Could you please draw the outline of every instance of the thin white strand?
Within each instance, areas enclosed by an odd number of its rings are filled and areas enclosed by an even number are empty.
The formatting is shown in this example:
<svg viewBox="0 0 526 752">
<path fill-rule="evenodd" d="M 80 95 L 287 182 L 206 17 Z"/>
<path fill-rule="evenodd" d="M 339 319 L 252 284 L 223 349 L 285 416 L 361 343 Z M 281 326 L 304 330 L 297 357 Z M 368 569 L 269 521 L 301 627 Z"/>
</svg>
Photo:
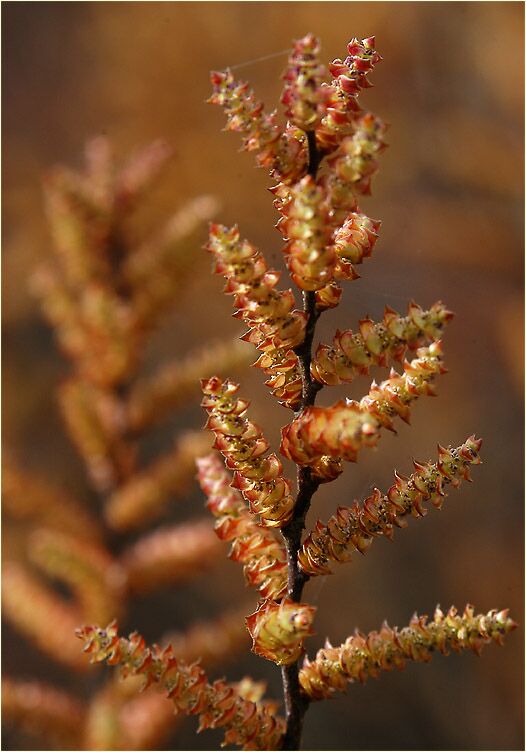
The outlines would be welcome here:
<svg viewBox="0 0 526 752">
<path fill-rule="evenodd" d="M 322 576 L 316 577 L 311 587 L 312 588 L 311 592 L 309 596 L 309 603 L 313 605 L 318 604 L 321 594 L 321 593 L 325 586 L 327 579 L 327 574 Z"/>
<path fill-rule="evenodd" d="M 274 58 L 281 56 L 290 52 L 290 49 L 286 49 L 279 52 L 277 52 L 264 56 L 244 62 L 238 64 L 233 66 L 228 66 L 228 69 L 232 71 Z"/>
</svg>

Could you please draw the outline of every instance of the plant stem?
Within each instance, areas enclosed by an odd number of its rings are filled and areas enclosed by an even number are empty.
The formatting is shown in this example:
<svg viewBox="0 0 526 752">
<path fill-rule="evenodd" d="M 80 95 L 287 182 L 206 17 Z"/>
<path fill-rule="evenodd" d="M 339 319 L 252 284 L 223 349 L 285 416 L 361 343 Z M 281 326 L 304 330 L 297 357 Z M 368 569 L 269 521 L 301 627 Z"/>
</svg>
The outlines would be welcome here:
<svg viewBox="0 0 526 752">
<path fill-rule="evenodd" d="M 307 577 L 301 570 L 298 564 L 298 557 L 305 520 L 313 495 L 319 487 L 319 481 L 313 478 L 311 468 L 297 465 L 297 487 L 298 491 L 292 520 L 281 530 L 287 551 L 288 579 L 288 597 L 295 602 L 300 602 Z M 282 668 L 282 676 L 287 725 L 281 748 L 285 750 L 299 750 L 300 746 L 304 717 L 309 705 L 309 699 L 301 691 L 299 680 L 299 660 Z M 302 382 L 302 399 L 296 415 L 315 403 L 316 396 L 322 386 L 311 378 L 310 368 L 312 356 L 312 345 L 316 324 L 321 312 L 317 309 L 314 291 L 303 291 L 303 307 L 307 320 L 304 341 L 294 350 L 298 358 Z M 307 133 L 309 155 L 309 163 L 308 174 L 315 179 L 321 156 L 317 148 L 315 134 L 312 130 Z"/>
</svg>

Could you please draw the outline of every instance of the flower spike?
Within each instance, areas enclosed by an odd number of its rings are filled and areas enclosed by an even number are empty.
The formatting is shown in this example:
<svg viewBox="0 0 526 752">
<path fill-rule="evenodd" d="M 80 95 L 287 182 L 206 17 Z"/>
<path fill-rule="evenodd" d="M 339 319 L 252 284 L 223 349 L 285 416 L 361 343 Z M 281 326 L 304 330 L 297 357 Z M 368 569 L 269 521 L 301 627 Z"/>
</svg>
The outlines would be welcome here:
<svg viewBox="0 0 526 752">
<path fill-rule="evenodd" d="M 369 37 L 360 42 L 354 38 L 349 42 L 347 49 L 348 55 L 344 60 L 336 59 L 329 65 L 329 71 L 334 77 L 327 89 L 326 114 L 317 133 L 317 137 L 320 148 L 326 151 L 332 151 L 339 143 L 341 138 L 353 130 L 354 122 L 361 109 L 358 103 L 358 96 L 362 88 L 369 88 L 371 84 L 367 76 L 382 58 L 375 49 L 375 37 Z"/>
<path fill-rule="evenodd" d="M 355 122 L 353 134 L 345 137 L 341 142 L 337 150 L 332 153 L 327 160 L 330 170 L 324 182 L 327 193 L 334 208 L 338 210 L 335 217 L 344 220 L 346 212 L 353 211 L 353 196 L 368 196 L 371 192 L 371 181 L 379 166 L 378 157 L 385 150 L 386 146 L 384 139 L 387 127 L 381 119 L 371 113 L 366 113 Z"/>
<path fill-rule="evenodd" d="M 216 376 L 202 382 L 204 397 L 201 404 L 208 411 L 209 418 L 206 426 L 216 434 L 215 447 L 224 455 L 227 467 L 235 471 L 233 486 L 239 489 L 249 504 L 252 513 L 260 515 L 262 524 L 271 527 L 281 527 L 291 519 L 294 501 L 290 491 L 290 482 L 281 476 L 282 466 L 277 456 L 273 453 L 264 458 L 268 448 L 268 443 L 264 438 L 260 429 L 245 416 L 249 402 L 236 397 L 239 386 L 229 381 L 223 381 Z"/>
<path fill-rule="evenodd" d="M 215 532 L 221 540 L 232 541 L 230 558 L 243 564 L 245 577 L 248 584 L 258 589 L 264 598 L 279 600 L 285 595 L 287 588 L 287 575 L 286 552 L 283 545 L 279 543 L 272 530 L 259 524 L 253 514 L 249 512 L 239 492 L 230 486 L 230 479 L 217 454 L 211 454 L 197 460 L 199 482 L 208 499 L 207 507 L 216 518 Z"/>
<path fill-rule="evenodd" d="M 248 151 L 257 151 L 257 165 L 269 170 L 271 174 L 286 182 L 297 180 L 305 170 L 307 153 L 304 133 L 292 127 L 283 129 L 277 121 L 275 111 L 269 114 L 265 113 L 261 102 L 257 101 L 246 83 L 235 81 L 231 72 L 227 70 L 222 72 L 212 72 L 211 77 L 213 92 L 208 103 L 220 105 L 227 116 L 226 130 L 238 131 L 243 136 L 243 148 Z"/>
<path fill-rule="evenodd" d="M 215 271 L 227 279 L 226 292 L 234 295 L 235 315 L 249 325 L 249 331 L 241 338 L 251 343 L 262 353 L 255 365 L 263 370 L 270 377 L 266 383 L 281 403 L 295 408 L 301 396 L 301 379 L 298 372 L 297 357 L 292 349 L 303 341 L 305 329 L 306 318 L 304 313 L 294 309 L 295 300 L 291 289 L 281 292 L 275 290 L 280 273 L 268 268 L 264 257 L 247 241 L 241 241 L 237 227 L 228 228 L 215 224 L 210 227 L 208 250 L 214 255 L 216 262 Z"/>
<path fill-rule="evenodd" d="M 408 626 L 402 629 L 390 628 L 385 622 L 379 632 L 374 631 L 365 636 L 358 631 L 337 648 L 329 646 L 319 650 L 313 662 L 306 659 L 300 673 L 300 684 L 305 694 L 313 701 L 331 697 L 336 691 L 345 691 L 347 683 L 356 681 L 365 682 L 368 677 L 378 677 L 381 670 L 404 669 L 407 660 L 426 662 L 431 660 L 433 651 L 437 650 L 446 655 L 452 650 L 457 652 L 468 648 L 479 654 L 484 645 L 494 642 L 502 644 L 504 636 L 518 626 L 508 616 L 508 610 L 498 611 L 494 609 L 485 614 L 474 615 L 474 607 L 468 605 L 461 616 L 453 606 L 445 615 L 437 605 L 433 620 L 428 622 L 427 616 L 413 616 Z"/>
<path fill-rule="evenodd" d="M 323 189 L 318 186 L 311 176 L 306 176 L 288 190 L 287 199 L 279 202 L 279 209 L 283 216 L 278 225 L 280 231 L 288 242 L 284 250 L 293 281 L 303 290 L 319 290 L 331 281 L 336 263 L 336 255 L 331 243 L 331 228 L 329 220 L 330 207 L 325 198 Z"/>
<path fill-rule="evenodd" d="M 128 639 L 119 637 L 117 622 L 112 622 L 105 630 L 91 625 L 77 630 L 77 636 L 84 641 L 84 650 L 94 663 L 106 662 L 110 665 L 120 665 L 123 676 L 138 675 L 144 678 L 144 688 L 152 684 L 160 685 L 179 712 L 189 715 L 200 715 L 200 728 L 225 728 L 225 744 L 234 744 L 246 749 L 276 749 L 284 730 L 283 720 L 275 714 L 275 704 L 267 705 L 263 702 L 253 702 L 244 698 L 237 685 L 230 685 L 221 680 L 210 684 L 204 671 L 198 662 L 189 665 L 176 657 L 170 645 L 163 649 L 158 646 L 147 647 L 143 637 L 137 633 L 131 634 Z"/>
<path fill-rule="evenodd" d="M 353 280 L 359 277 L 354 266 L 362 263 L 364 259 L 370 257 L 376 243 L 381 222 L 370 218 L 364 214 L 357 211 L 349 213 L 341 227 L 336 230 L 333 239 L 333 246 L 338 258 L 335 271 L 335 278 L 339 280 Z"/>
<path fill-rule="evenodd" d="M 264 257 L 247 241 L 241 241 L 237 227 L 228 228 L 215 224 L 210 227 L 208 250 L 215 256 L 216 262 L 215 271 L 227 279 L 226 292 L 234 295 L 234 304 L 238 316 L 250 326 L 250 340 L 263 352 L 292 348 L 304 339 L 305 317 L 302 312 L 294 310 L 294 297 L 291 289 L 281 292 L 275 290 L 279 277 L 279 273 L 267 267 Z"/>
<path fill-rule="evenodd" d="M 482 441 L 471 436 L 460 447 L 444 449 L 439 447 L 439 460 L 435 463 L 414 463 L 415 471 L 408 479 L 395 473 L 395 482 L 385 495 L 377 489 L 360 505 L 356 501 L 352 507 L 340 507 L 325 525 L 318 521 L 314 529 L 305 540 L 298 555 L 300 566 L 304 573 L 310 576 L 332 574 L 331 563 L 350 561 L 352 549 L 366 554 L 375 536 L 393 537 L 394 527 L 407 527 L 405 516 L 410 514 L 415 517 L 425 516 L 426 511 L 421 504 L 428 501 L 439 510 L 446 495 L 444 489 L 449 483 L 455 488 L 459 486 L 462 479 L 469 480 L 468 466 L 480 464 L 479 452 Z"/>
<path fill-rule="evenodd" d="M 394 431 L 393 417 L 397 415 L 408 423 L 410 412 L 409 404 L 419 395 L 434 394 L 431 383 L 435 376 L 443 372 L 441 342 L 437 341 L 426 347 L 417 350 L 417 358 L 404 364 L 404 372 L 402 376 L 392 370 L 390 378 L 377 385 L 374 381 L 369 392 L 361 401 L 341 401 L 328 408 L 309 407 L 301 413 L 299 417 L 282 429 L 281 451 L 284 456 L 302 465 L 313 465 L 326 455 L 334 458 L 355 461 L 359 450 L 364 446 L 375 447 L 379 438 L 381 426 Z"/>
<path fill-rule="evenodd" d="M 321 117 L 325 114 L 324 101 L 326 88 L 321 86 L 322 81 L 326 74 L 325 69 L 320 63 L 318 59 L 320 48 L 319 40 L 312 34 L 308 34 L 295 42 L 288 63 L 288 67 L 283 76 L 285 87 L 280 101 L 285 105 L 285 113 L 292 123 L 305 131 L 314 130 L 319 124 Z"/>
<path fill-rule="evenodd" d="M 412 302 L 405 317 L 399 315 L 390 308 L 386 308 L 382 323 L 375 323 L 369 319 L 360 320 L 360 333 L 355 334 L 350 330 L 338 331 L 331 346 L 319 345 L 311 365 L 311 374 L 317 381 L 327 384 L 336 384 L 352 381 L 357 373 L 367 374 L 370 366 L 385 366 L 388 359 L 401 361 L 407 349 L 414 350 L 423 345 L 426 340 L 435 341 L 442 336 L 444 327 L 453 315 L 439 301 L 426 312 Z"/>
</svg>

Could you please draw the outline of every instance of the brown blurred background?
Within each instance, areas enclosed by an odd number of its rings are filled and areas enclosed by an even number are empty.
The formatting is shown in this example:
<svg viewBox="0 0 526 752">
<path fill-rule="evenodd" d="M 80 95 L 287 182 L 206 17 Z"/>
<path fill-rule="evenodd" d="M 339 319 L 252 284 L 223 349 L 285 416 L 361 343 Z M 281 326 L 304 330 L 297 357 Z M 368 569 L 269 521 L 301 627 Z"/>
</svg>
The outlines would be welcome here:
<svg viewBox="0 0 526 752">
<path fill-rule="evenodd" d="M 3 3 L 4 204 L 3 269 L 4 371 L 3 444 L 23 465 L 63 484 L 91 504 L 81 463 L 62 432 L 53 391 L 67 369 L 27 289 L 27 279 L 48 244 L 40 184 L 42 174 L 57 161 L 77 167 L 86 138 L 108 133 L 119 155 L 161 136 L 175 145 L 176 157 L 143 222 L 153 223 L 190 197 L 206 191 L 222 200 L 221 221 L 240 224 L 241 231 L 281 267 L 280 248 L 266 175 L 254 169 L 252 156 L 240 152 L 237 136 L 222 133 L 223 116 L 207 104 L 209 70 L 245 64 L 236 73 L 250 81 L 269 108 L 277 102 L 286 54 L 258 62 L 249 61 L 286 50 L 292 40 L 312 30 L 321 38 L 325 60 L 344 55 L 347 39 L 375 34 L 384 61 L 373 74 L 374 89 L 363 93 L 361 102 L 391 124 L 388 150 L 363 211 L 383 221 L 380 240 L 359 281 L 348 285 L 342 305 L 322 319 L 319 336 L 326 341 L 336 327 L 355 327 L 364 313 L 379 318 L 386 303 L 403 312 L 411 297 L 425 307 L 441 298 L 457 314 L 445 338 L 448 373 L 439 383 L 439 399 L 418 401 L 411 428 L 402 425 L 398 436 L 384 435 L 377 452 L 364 453 L 361 461 L 318 495 L 308 522 L 327 518 L 337 505 L 363 497 L 372 485 L 387 489 L 394 467 L 408 474 L 411 458 L 434 459 L 437 442 L 458 445 L 472 432 L 484 438 L 483 465 L 473 471 L 475 483 L 450 494 L 443 509 L 397 533 L 394 544 L 379 540 L 368 555 L 309 585 L 305 597 L 319 607 L 311 653 L 328 637 L 336 645 L 358 626 L 368 632 L 384 620 L 403 627 L 415 609 L 430 614 L 438 601 L 444 607 L 473 602 L 479 611 L 509 606 L 520 625 L 503 648 L 489 647 L 479 660 L 470 655 L 435 658 L 430 666 L 414 665 L 361 687 L 352 685 L 347 696 L 311 707 L 306 725 L 304 749 L 523 749 L 523 328 L 523 3 L 489 2 L 371 3 L 351 2 L 79 3 Z M 241 333 L 219 278 L 210 276 L 207 255 L 196 247 L 196 283 L 157 335 L 148 355 L 150 366 L 209 338 Z M 246 597 L 237 565 L 226 561 L 220 570 L 188 586 L 137 601 L 123 627 L 141 629 L 149 640 Z M 6 628 L 4 635 L 4 670 L 25 677 L 40 675 L 81 693 L 90 691 Z M 252 395 L 255 413 L 274 442 L 289 414 L 271 400 L 258 373 L 242 374 L 243 392 Z M 280 697 L 279 671 L 264 661 L 250 656 L 227 669 L 232 680 L 247 672 L 270 681 L 270 694 Z M 194 735 L 195 723 L 190 719 L 165 749 L 210 749 L 218 744 L 213 734 Z M 202 500 L 198 489 L 170 513 L 173 520 L 202 514 Z M 328 404 L 344 394 L 359 398 L 369 383 L 361 377 L 348 389 L 325 390 L 319 402 Z M 178 428 L 203 424 L 197 401 L 179 416 Z M 3 749 L 35 749 L 28 738 L 9 732 L 4 737 Z M 169 443 L 173 426 L 167 425 L 155 435 L 150 452 Z"/>
</svg>

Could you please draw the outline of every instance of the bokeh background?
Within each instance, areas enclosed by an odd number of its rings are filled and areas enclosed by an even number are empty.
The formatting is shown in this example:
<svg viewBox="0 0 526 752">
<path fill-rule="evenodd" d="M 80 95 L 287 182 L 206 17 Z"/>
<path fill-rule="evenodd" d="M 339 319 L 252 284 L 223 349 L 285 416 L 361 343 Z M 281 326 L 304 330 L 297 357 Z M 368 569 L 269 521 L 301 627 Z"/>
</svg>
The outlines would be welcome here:
<svg viewBox="0 0 526 752">
<path fill-rule="evenodd" d="M 61 429 L 54 389 L 67 370 L 28 290 L 28 277 L 48 245 L 40 178 L 57 161 L 78 167 L 86 138 L 107 133 L 119 155 L 161 136 L 175 147 L 176 156 L 143 222 L 155 222 L 193 195 L 209 192 L 222 201 L 221 221 L 239 223 L 242 233 L 264 250 L 274 265 L 283 266 L 267 178 L 239 148 L 238 136 L 222 133 L 223 114 L 206 104 L 209 70 L 236 66 L 270 108 L 278 101 L 286 51 L 292 39 L 313 30 L 321 39 L 326 60 L 343 55 L 348 38 L 374 35 L 385 61 L 373 73 L 375 88 L 363 93 L 361 102 L 390 123 L 389 142 L 371 197 L 361 203 L 367 214 L 383 220 L 381 238 L 359 281 L 348 285 L 342 306 L 323 317 L 318 336 L 326 340 L 336 327 L 355 327 L 364 313 L 379 318 L 386 303 L 403 312 L 412 297 L 425 307 L 440 298 L 457 314 L 446 335 L 447 375 L 439 382 L 439 399 L 418 401 L 411 427 L 401 426 L 398 436 L 384 435 L 377 452 L 369 452 L 317 496 L 308 523 L 367 493 L 372 485 L 387 489 L 395 467 L 409 473 L 411 458 L 433 459 L 437 442 L 458 445 L 472 432 L 484 438 L 482 467 L 474 469 L 474 483 L 450 494 L 443 508 L 397 533 L 394 543 L 378 540 L 369 554 L 308 585 L 305 598 L 317 605 L 316 636 L 309 642 L 311 654 L 328 636 L 336 645 L 358 626 L 367 632 L 383 622 L 403 626 L 413 613 L 472 602 L 481 611 L 509 606 L 520 625 L 503 648 L 489 647 L 480 659 L 471 655 L 436 657 L 429 666 L 417 665 L 349 689 L 347 696 L 311 707 L 306 724 L 304 749 L 523 749 L 523 270 L 523 3 L 508 2 L 363 3 L 359 2 L 147 2 L 91 3 L 3 2 L 4 221 L 3 225 L 4 445 L 24 465 L 66 486 L 88 504 L 93 503 L 80 462 Z M 195 280 L 150 347 L 149 363 L 160 362 L 207 339 L 241 333 L 219 279 L 210 275 L 207 254 L 195 247 Z M 190 585 L 136 601 L 124 629 L 139 628 L 150 639 L 247 598 L 238 566 L 230 562 Z M 6 627 L 4 633 L 4 671 L 23 677 L 38 675 L 84 694 L 87 680 L 71 678 Z M 259 372 L 242 374 L 243 392 L 251 395 L 255 414 L 275 443 L 288 414 L 269 397 Z M 226 669 L 232 680 L 248 672 L 269 681 L 269 694 L 280 697 L 279 671 L 250 655 Z M 197 736 L 191 719 L 179 728 L 165 749 L 210 749 L 218 744 L 213 734 Z M 201 515 L 203 503 L 198 487 L 169 513 L 173 519 Z M 344 394 L 357 398 L 367 390 L 368 378 L 359 378 L 349 387 L 323 391 L 320 402 L 327 405 Z M 43 749 L 46 743 L 9 731 L 4 734 L 3 749 Z M 201 425 L 203 421 L 197 400 L 179 415 L 177 428 Z M 170 442 L 173 424 L 158 431 L 152 451 Z"/>
</svg>

